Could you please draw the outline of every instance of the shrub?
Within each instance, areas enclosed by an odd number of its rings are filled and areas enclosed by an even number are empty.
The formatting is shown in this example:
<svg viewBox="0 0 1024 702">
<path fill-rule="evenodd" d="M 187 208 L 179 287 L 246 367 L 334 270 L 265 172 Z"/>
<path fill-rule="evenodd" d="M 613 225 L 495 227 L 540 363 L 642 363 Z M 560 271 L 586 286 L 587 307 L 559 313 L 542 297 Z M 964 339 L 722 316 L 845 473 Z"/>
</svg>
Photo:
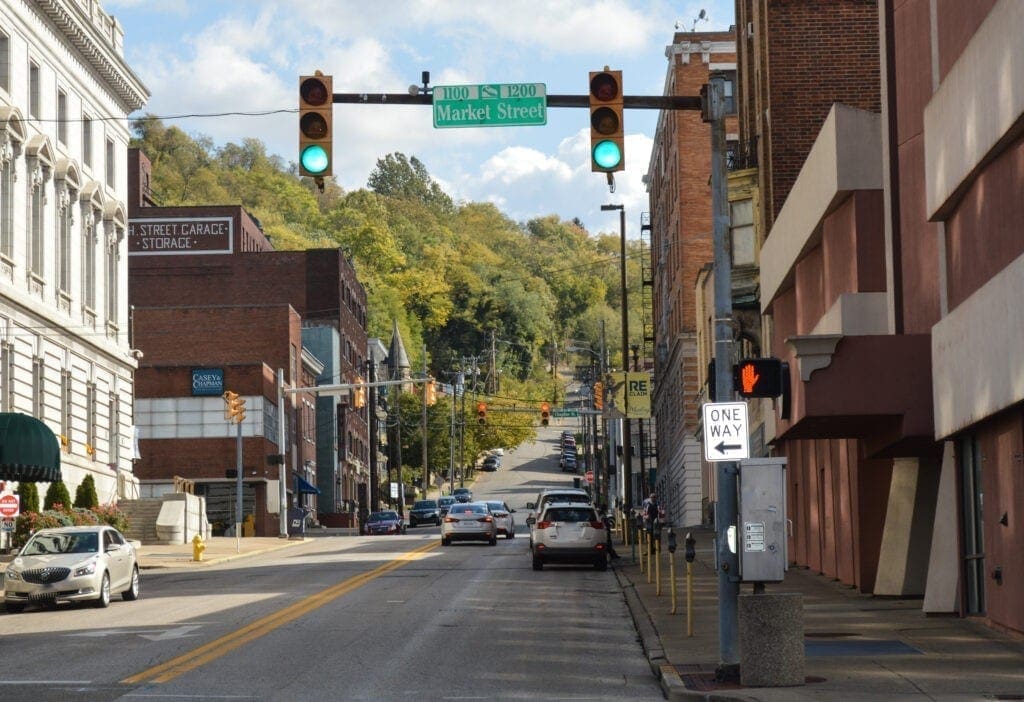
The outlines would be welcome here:
<svg viewBox="0 0 1024 702">
<path fill-rule="evenodd" d="M 92 475 L 86 475 L 76 490 L 76 494 L 73 506 L 77 508 L 92 509 L 98 505 L 98 498 L 94 479 Z"/>
<path fill-rule="evenodd" d="M 47 490 L 44 502 L 44 510 L 58 510 L 67 511 L 71 508 L 72 503 L 68 489 L 62 480 L 51 483 Z"/>
<path fill-rule="evenodd" d="M 23 512 L 39 512 L 39 495 L 37 485 L 33 482 L 21 481 L 17 492 L 20 497 L 20 510 Z"/>
<path fill-rule="evenodd" d="M 23 545 L 32 534 L 39 529 L 73 526 L 107 524 L 113 526 L 123 533 L 128 529 L 129 522 L 126 514 L 115 505 L 98 506 L 91 510 L 75 508 L 68 512 L 58 505 L 57 509 L 30 512 L 22 511 L 16 521 L 14 536 L 14 545 Z"/>
<path fill-rule="evenodd" d="M 95 507 L 90 511 L 96 516 L 100 523 L 104 523 L 114 527 L 123 533 L 126 533 L 129 527 L 129 522 L 128 515 L 113 504 L 109 504 Z"/>
</svg>

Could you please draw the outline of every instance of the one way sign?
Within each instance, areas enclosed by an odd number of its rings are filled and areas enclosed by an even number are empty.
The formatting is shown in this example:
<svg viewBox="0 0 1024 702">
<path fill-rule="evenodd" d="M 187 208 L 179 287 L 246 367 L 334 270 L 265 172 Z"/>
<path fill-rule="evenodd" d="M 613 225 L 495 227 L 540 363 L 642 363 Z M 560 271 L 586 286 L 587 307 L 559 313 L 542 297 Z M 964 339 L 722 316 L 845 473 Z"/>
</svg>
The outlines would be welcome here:
<svg viewBox="0 0 1024 702">
<path fill-rule="evenodd" d="M 736 403 L 708 403 L 703 406 L 703 429 L 705 452 L 705 458 L 709 462 L 736 461 L 749 458 L 749 441 L 747 403 L 743 402 Z"/>
</svg>

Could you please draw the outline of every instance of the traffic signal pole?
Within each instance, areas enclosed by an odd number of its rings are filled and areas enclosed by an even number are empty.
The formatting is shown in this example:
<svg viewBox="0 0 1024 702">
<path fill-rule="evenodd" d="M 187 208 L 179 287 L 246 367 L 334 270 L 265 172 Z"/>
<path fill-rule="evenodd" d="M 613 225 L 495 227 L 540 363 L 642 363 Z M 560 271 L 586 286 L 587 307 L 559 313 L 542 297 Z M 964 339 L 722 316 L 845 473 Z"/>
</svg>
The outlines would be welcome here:
<svg viewBox="0 0 1024 702">
<path fill-rule="evenodd" d="M 733 349 L 731 258 L 728 243 L 729 217 L 725 141 L 724 78 L 712 77 L 707 88 L 708 110 L 711 127 L 711 182 L 712 190 L 715 333 L 715 402 L 731 402 L 733 397 L 732 359 Z M 741 538 L 735 532 L 738 511 L 737 488 L 738 463 L 729 461 L 717 462 L 717 507 L 715 517 L 716 545 L 718 573 L 719 638 L 719 666 L 716 677 L 725 680 L 739 680 L 738 621 L 739 570 L 737 553 L 730 546 L 730 527 L 734 543 Z"/>
</svg>

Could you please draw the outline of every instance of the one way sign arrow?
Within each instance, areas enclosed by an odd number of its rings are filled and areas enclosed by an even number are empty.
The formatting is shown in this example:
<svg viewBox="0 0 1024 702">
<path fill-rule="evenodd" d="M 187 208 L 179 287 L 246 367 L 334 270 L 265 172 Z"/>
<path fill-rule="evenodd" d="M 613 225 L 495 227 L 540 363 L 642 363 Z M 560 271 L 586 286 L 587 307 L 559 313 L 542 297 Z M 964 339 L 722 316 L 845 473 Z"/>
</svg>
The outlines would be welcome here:
<svg viewBox="0 0 1024 702">
<path fill-rule="evenodd" d="M 732 403 L 708 403 L 703 406 L 703 433 L 705 449 L 705 459 L 710 462 L 738 461 L 749 457 L 749 438 L 747 405 L 744 401 Z"/>
</svg>

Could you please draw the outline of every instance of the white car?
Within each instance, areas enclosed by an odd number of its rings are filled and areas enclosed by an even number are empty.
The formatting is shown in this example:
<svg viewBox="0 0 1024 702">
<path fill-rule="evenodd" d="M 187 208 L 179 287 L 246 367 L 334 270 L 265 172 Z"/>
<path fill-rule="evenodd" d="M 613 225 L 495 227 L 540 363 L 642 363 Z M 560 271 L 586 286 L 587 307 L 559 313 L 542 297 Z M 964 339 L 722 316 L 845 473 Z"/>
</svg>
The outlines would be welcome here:
<svg viewBox="0 0 1024 702">
<path fill-rule="evenodd" d="M 533 533 L 538 514 L 542 511 L 547 504 L 554 502 L 565 502 L 591 505 L 591 499 L 588 493 L 583 488 L 546 488 L 541 491 L 534 502 L 528 502 L 526 507 L 531 510 L 526 520 L 528 526 L 530 530 L 530 539 L 529 543 L 531 550 L 534 544 Z"/>
<path fill-rule="evenodd" d="M 546 563 L 591 564 L 598 570 L 606 570 L 608 561 L 607 536 L 604 522 L 593 506 L 576 503 L 553 502 L 544 508 L 534 528 L 532 558 L 533 570 L 541 570 Z"/>
<path fill-rule="evenodd" d="M 462 503 L 458 502 L 451 505 L 442 523 L 441 534 L 441 541 L 443 546 L 449 546 L 453 541 L 466 540 L 484 541 L 494 546 L 497 542 L 497 531 L 495 520 L 486 503 L 482 502 L 470 502 Z"/>
<path fill-rule="evenodd" d="M 120 593 L 124 600 L 136 600 L 139 595 L 139 571 L 136 551 L 118 530 L 106 525 L 42 529 L 33 534 L 4 572 L 4 601 L 8 612 L 20 612 L 30 603 L 54 603 L 62 601 L 90 601 L 97 607 L 108 607 L 113 593 Z"/>
<path fill-rule="evenodd" d="M 511 508 L 503 501 L 487 501 L 487 504 L 494 518 L 498 535 L 504 534 L 507 540 L 514 538 L 515 521 L 512 515 L 515 511 Z"/>
</svg>

